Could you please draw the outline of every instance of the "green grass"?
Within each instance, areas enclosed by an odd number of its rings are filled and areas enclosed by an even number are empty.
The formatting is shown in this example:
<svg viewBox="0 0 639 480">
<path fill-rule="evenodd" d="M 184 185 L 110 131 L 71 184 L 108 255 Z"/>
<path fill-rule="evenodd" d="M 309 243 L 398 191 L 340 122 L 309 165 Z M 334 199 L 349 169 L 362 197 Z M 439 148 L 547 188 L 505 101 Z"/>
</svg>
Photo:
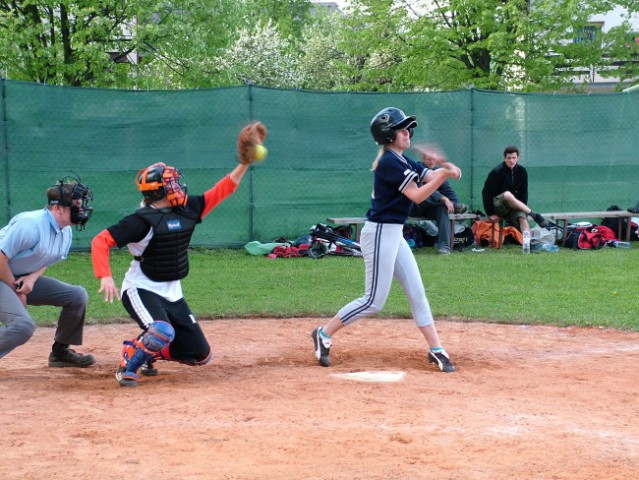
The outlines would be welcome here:
<svg viewBox="0 0 639 480">
<path fill-rule="evenodd" d="M 639 304 L 636 291 L 639 268 L 639 248 L 634 244 L 632 249 L 606 249 L 598 251 L 575 251 L 564 249 L 557 253 L 542 252 L 524 256 L 518 246 L 507 246 L 500 250 L 487 249 L 481 253 L 468 251 L 447 256 L 438 256 L 431 247 L 415 251 L 432 309 L 436 317 L 449 317 L 466 321 L 478 320 L 505 323 L 598 326 L 639 331 Z M 185 296 L 194 312 L 201 318 L 331 316 L 347 302 L 363 294 L 364 271 L 362 258 L 329 256 L 316 261 L 308 258 L 274 259 L 250 255 L 244 250 L 195 250 L 191 252 L 191 273 L 183 282 Z M 65 261 L 49 269 L 48 274 L 68 282 L 85 285 L 90 296 L 86 323 L 128 321 L 128 315 L 120 303 L 104 303 L 97 293 L 99 282 L 93 276 L 90 257 L 87 253 L 74 253 Z M 379 317 L 411 317 L 408 303 L 400 288 L 395 283 L 386 305 Z M 116 281 L 119 286 L 132 257 L 126 252 L 112 252 L 112 268 Z M 57 309 L 46 307 L 29 307 L 38 324 L 52 324 L 58 316 Z"/>
</svg>

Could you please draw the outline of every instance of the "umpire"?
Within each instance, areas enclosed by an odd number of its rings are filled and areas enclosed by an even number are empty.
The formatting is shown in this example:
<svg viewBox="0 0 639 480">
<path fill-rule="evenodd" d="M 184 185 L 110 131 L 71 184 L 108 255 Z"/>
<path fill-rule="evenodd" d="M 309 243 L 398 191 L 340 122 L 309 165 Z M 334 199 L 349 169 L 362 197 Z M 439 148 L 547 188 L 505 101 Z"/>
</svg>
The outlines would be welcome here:
<svg viewBox="0 0 639 480">
<path fill-rule="evenodd" d="M 27 311 L 27 305 L 49 305 L 61 308 L 51 352 L 48 359 L 48 367 L 87 367 L 96 363 L 93 355 L 83 355 L 71 349 L 69 345 L 81 345 L 88 295 L 83 287 L 68 284 L 44 275 L 47 268 L 67 258 L 72 242 L 72 224 L 81 230 L 91 216 L 92 210 L 88 205 L 93 198 L 91 190 L 77 179 L 67 178 L 59 181 L 47 190 L 47 205 L 44 209 L 20 213 L 11 219 L 8 225 L 0 230 L 0 327 L 0 359 L 32 337 L 36 324 Z"/>
</svg>

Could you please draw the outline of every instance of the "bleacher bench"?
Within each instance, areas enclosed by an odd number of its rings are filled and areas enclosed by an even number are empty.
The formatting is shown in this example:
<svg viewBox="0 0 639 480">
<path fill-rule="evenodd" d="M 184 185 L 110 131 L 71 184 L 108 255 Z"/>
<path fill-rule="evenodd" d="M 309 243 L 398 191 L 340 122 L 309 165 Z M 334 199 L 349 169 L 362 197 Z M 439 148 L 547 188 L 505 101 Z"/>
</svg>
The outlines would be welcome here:
<svg viewBox="0 0 639 480">
<path fill-rule="evenodd" d="M 612 218 L 618 218 L 618 223 L 617 238 L 621 239 L 624 218 L 628 220 L 628 225 L 630 225 L 631 218 L 637 214 L 623 210 L 621 211 L 593 211 L 541 213 L 545 218 L 557 224 L 565 232 L 569 221 L 581 219 L 582 220 Z M 345 224 L 354 228 L 355 234 L 355 239 L 359 241 L 361 229 L 367 218 L 363 217 L 327 217 L 327 222 L 337 225 L 341 225 Z M 451 225 L 451 230 L 450 247 L 452 250 L 454 239 L 454 225 L 456 221 L 479 220 L 488 220 L 488 218 L 482 217 L 474 213 L 466 213 L 462 214 L 449 214 Z M 427 219 L 423 217 L 409 217 L 407 222 L 416 222 Z M 625 241 L 630 241 L 631 228 L 626 228 Z M 559 228 L 555 232 L 555 241 L 558 242 Z M 562 236 L 562 246 L 565 246 L 566 235 Z M 503 238 L 501 238 L 497 245 L 502 245 Z M 503 232 L 503 228 L 499 231 Z"/>
</svg>

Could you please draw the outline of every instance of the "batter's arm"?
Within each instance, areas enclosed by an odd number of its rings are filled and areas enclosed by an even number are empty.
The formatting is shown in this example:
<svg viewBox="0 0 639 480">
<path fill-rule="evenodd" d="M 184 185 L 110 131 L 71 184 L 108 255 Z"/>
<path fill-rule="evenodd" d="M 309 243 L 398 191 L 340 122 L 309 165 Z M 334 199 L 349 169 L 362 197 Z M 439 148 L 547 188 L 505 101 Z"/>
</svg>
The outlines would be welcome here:
<svg viewBox="0 0 639 480">
<path fill-rule="evenodd" d="M 449 178 L 459 178 L 461 175 L 461 170 L 457 169 L 457 171 L 452 169 L 442 168 L 429 172 L 427 184 L 420 186 L 413 182 L 409 183 L 403 191 L 404 195 L 415 203 L 419 204 L 426 200 L 430 196 L 440 187 L 443 182 Z"/>
</svg>

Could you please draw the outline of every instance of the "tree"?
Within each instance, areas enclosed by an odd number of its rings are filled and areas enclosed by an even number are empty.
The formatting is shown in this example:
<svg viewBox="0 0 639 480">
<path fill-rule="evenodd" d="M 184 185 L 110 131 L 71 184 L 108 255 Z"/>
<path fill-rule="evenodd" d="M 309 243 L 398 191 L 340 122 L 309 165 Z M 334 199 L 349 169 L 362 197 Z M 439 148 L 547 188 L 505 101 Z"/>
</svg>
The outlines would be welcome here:
<svg viewBox="0 0 639 480">
<path fill-rule="evenodd" d="M 144 61 L 133 69 L 133 82 L 137 88 L 200 88 L 236 85 L 249 81 L 270 86 L 297 87 L 295 67 L 299 51 L 298 43 L 305 26 L 309 19 L 309 0 L 182 0 L 178 10 L 174 2 L 168 2 L 155 11 L 141 22 L 136 31 Z M 287 61 L 290 72 L 285 71 Z"/>
<path fill-rule="evenodd" d="M 232 81 L 239 83 L 249 83 L 272 87 L 289 88 L 296 88 L 299 84 L 299 76 L 297 72 L 298 57 L 290 47 L 290 39 L 282 38 L 272 22 L 268 20 L 266 24 L 259 23 L 251 28 L 245 28 L 240 31 L 236 41 L 224 54 L 219 60 L 221 68 L 228 74 Z"/>
<path fill-rule="evenodd" d="M 601 40 L 602 46 L 602 55 L 600 61 L 595 67 L 603 78 L 619 78 L 620 82 L 617 88 L 620 89 L 627 83 L 624 82 L 635 80 L 639 77 L 639 31 L 634 29 L 628 20 L 627 20 L 619 26 L 612 28 L 607 34 L 603 35 Z"/>
<path fill-rule="evenodd" d="M 351 28 L 345 33 L 350 37 L 341 44 L 346 58 L 359 58 L 351 75 L 355 82 L 354 89 L 431 90 L 466 88 L 472 86 L 489 89 L 515 89 L 528 91 L 555 90 L 574 81 L 570 75 L 561 73 L 589 67 L 600 61 L 603 52 L 596 45 L 586 42 L 574 43 L 575 35 L 586 26 L 591 15 L 609 10 L 618 3 L 602 0 L 435 0 L 431 1 L 389 0 L 352 0 Z"/>
<path fill-rule="evenodd" d="M 31 0 L 0 0 L 0 74 L 13 79 L 78 86 L 103 86 L 123 88 L 198 88 L 237 84 L 243 72 L 233 73 L 229 65 L 218 61 L 231 49 L 236 49 L 240 33 L 271 22 L 271 28 L 284 43 L 300 38 L 309 17 L 309 0 L 201 0 L 67 0 L 35 2 Z M 249 54 L 255 54 L 261 45 L 255 44 Z"/>
<path fill-rule="evenodd" d="M 300 86 L 305 89 L 320 90 L 349 90 L 358 82 L 351 76 L 355 74 L 359 79 L 359 59 L 356 54 L 348 50 L 351 36 L 349 32 L 351 21 L 348 17 L 338 13 L 324 15 L 320 13 L 315 16 L 313 23 L 308 26 L 299 45 L 300 52 L 299 67 Z"/>
<path fill-rule="evenodd" d="M 232 84 L 227 75 L 223 74 L 219 59 L 233 42 L 239 31 L 247 22 L 245 3 L 234 0 L 182 0 L 177 8 L 175 2 L 167 2 L 145 10 L 139 21 L 136 32 L 138 46 L 142 60 L 139 65 L 133 66 L 130 81 L 137 89 L 181 89 L 214 87 Z"/>
<path fill-rule="evenodd" d="M 127 33 L 133 23 L 138 5 L 135 1 L 119 0 L 103 0 L 98 2 L 62 0 L 58 2 L 44 1 L 40 2 L 11 0 L 0 0 L 0 58 L 0 67 L 5 75 L 11 78 L 48 83 L 60 83 L 70 85 L 101 85 L 124 78 L 128 72 L 116 61 L 136 49 L 135 42 Z"/>
<path fill-rule="evenodd" d="M 455 89 L 470 87 L 532 91 L 555 90 L 575 82 L 575 72 L 592 70 L 629 79 L 638 76 L 636 34 L 627 23 L 591 41 L 575 41 L 588 26 L 589 16 L 620 6 L 636 12 L 638 0 L 352 0 L 345 14 L 310 15 L 310 0 L 61 0 L 54 4 L 51 0 L 0 0 L 0 74 L 15 79 L 61 84 L 149 89 L 203 88 L 236 85 L 246 82 L 285 88 L 379 91 L 414 91 Z M 610 64 L 623 66 L 618 71 L 606 70 Z"/>
</svg>

